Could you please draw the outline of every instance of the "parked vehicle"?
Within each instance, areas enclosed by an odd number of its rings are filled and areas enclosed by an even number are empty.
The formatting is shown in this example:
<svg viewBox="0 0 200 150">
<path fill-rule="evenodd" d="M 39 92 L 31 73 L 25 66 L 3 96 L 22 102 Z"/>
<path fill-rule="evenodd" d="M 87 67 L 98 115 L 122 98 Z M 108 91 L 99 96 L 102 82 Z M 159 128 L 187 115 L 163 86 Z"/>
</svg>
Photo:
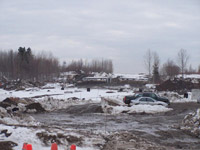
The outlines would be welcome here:
<svg viewBox="0 0 200 150">
<path fill-rule="evenodd" d="M 145 93 L 140 93 L 133 95 L 125 96 L 123 100 L 125 104 L 130 104 L 131 100 L 133 100 L 139 97 L 150 97 L 154 99 L 155 100 L 167 103 L 169 106 L 170 103 L 168 99 L 166 98 L 160 97 L 155 94 L 156 93 L 148 92 L 143 92 Z"/>
<path fill-rule="evenodd" d="M 130 104 L 131 100 L 133 100 L 137 98 L 143 96 L 139 94 L 133 94 L 135 95 L 130 95 L 126 96 L 123 98 L 123 102 L 126 104 Z"/>
<path fill-rule="evenodd" d="M 150 97 L 139 97 L 133 100 L 131 100 L 130 104 L 133 105 L 131 104 L 139 105 L 137 104 L 142 104 L 145 105 L 143 104 L 150 105 L 157 105 L 168 106 L 168 104 L 164 102 L 156 100 Z"/>
</svg>

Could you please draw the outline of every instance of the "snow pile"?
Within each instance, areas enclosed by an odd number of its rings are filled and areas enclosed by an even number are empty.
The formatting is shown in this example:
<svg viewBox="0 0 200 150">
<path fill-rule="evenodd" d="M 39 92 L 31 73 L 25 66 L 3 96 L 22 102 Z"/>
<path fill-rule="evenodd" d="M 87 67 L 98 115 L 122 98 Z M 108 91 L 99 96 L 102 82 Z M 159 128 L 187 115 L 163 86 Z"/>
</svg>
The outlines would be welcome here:
<svg viewBox="0 0 200 150">
<path fill-rule="evenodd" d="M 200 74 L 184 74 L 184 78 L 187 79 L 187 78 L 194 79 L 200 79 Z M 182 75 L 181 74 L 177 76 L 178 78 L 182 78 Z"/>
<path fill-rule="evenodd" d="M 86 135 L 91 138 L 87 138 L 86 136 L 81 135 L 75 131 L 71 130 L 67 130 L 63 129 L 63 130 L 56 129 L 48 130 L 37 128 L 28 128 L 24 127 L 8 126 L 1 124 L 0 125 L 0 139 L 3 141 L 11 141 L 17 144 L 17 146 L 13 147 L 13 150 L 18 150 L 22 149 L 23 145 L 23 143 L 27 143 L 32 144 L 33 150 L 50 150 L 51 148 L 51 143 L 56 142 L 58 145 L 58 149 L 60 150 L 64 150 L 69 149 L 69 148 L 71 144 L 75 144 L 77 146 L 77 150 L 97 150 L 100 149 L 95 146 L 99 145 L 103 145 L 105 143 L 104 140 L 100 134 L 99 134 L 95 136 L 98 136 L 93 139 L 92 140 L 91 135 Z"/>
<path fill-rule="evenodd" d="M 156 88 L 156 84 L 146 84 L 145 87 L 149 89 L 155 89 Z"/>
<path fill-rule="evenodd" d="M 187 131 L 191 132 L 192 133 L 196 136 L 200 138 L 200 107 L 196 112 L 190 113 L 184 117 L 184 118 L 181 125 L 181 129 Z"/>
<path fill-rule="evenodd" d="M 163 106 L 157 105 L 152 106 L 150 105 L 134 105 L 130 107 L 129 107 L 123 103 L 122 98 L 122 97 L 117 96 L 119 97 L 110 97 L 102 98 L 101 101 L 102 110 L 106 113 L 114 114 L 127 113 L 149 113 L 151 114 L 155 113 L 171 111 L 172 109 L 173 108 L 168 108 Z"/>
<path fill-rule="evenodd" d="M 147 81 L 148 79 L 146 74 L 115 74 L 114 73 L 113 78 L 118 78 L 122 80 L 130 80 L 143 81 Z"/>
<path fill-rule="evenodd" d="M 190 92 L 188 92 L 188 98 L 184 98 L 184 96 L 182 95 L 180 95 L 176 92 L 159 92 L 159 95 L 162 97 L 167 97 L 169 99 L 170 103 L 178 103 L 193 102 L 197 102 L 197 100 L 193 99 L 192 98 L 192 93 Z"/>
<path fill-rule="evenodd" d="M 163 106 L 157 105 L 151 106 L 153 105 L 134 105 L 130 107 L 124 106 L 118 106 L 113 108 L 112 114 L 117 114 L 125 112 L 130 113 L 147 113 L 151 114 L 155 113 L 164 112 L 170 111 L 173 109 L 171 108 L 167 108 Z"/>
<path fill-rule="evenodd" d="M 39 123 L 35 121 L 35 119 L 31 116 L 21 114 L 17 114 L 10 112 L 9 114 L 8 111 L 2 107 L 0 107 L 0 122 L 1 124 L 14 125 L 18 125 L 31 126 L 35 126 L 39 125 Z"/>
<path fill-rule="evenodd" d="M 10 97 L 12 98 L 7 98 L 0 102 L 0 123 L 10 125 L 16 125 L 33 126 L 37 126 L 39 123 L 35 121 L 36 120 L 32 117 L 23 113 L 26 112 L 29 110 L 29 103 L 33 102 L 32 101 L 19 99 L 20 98 L 16 98 Z"/>
<path fill-rule="evenodd" d="M 73 97 L 66 99 L 56 99 L 52 97 L 46 97 L 38 101 L 42 106 L 45 110 L 49 111 L 53 111 L 61 109 L 65 109 L 72 105 L 83 104 L 92 102 L 91 100 L 87 100 L 76 98 L 78 97 Z"/>
<path fill-rule="evenodd" d="M 111 77 L 112 75 L 113 74 L 102 72 L 100 73 L 96 72 L 91 73 L 95 76 L 93 77 L 100 77 L 98 78 L 107 77 Z"/>
<path fill-rule="evenodd" d="M 18 150 L 22 149 L 23 145 L 23 143 L 27 142 L 28 143 L 32 144 L 34 150 L 38 150 L 40 149 L 45 150 L 49 150 L 50 148 L 49 146 L 47 147 L 44 146 L 40 140 L 36 135 L 36 133 L 39 131 L 34 129 L 30 129 L 25 127 L 23 127 L 7 126 L 0 124 L 0 132 L 4 131 L 8 131 L 6 133 L 10 135 L 8 136 L 7 136 L 4 134 L 0 134 L 0 136 L 1 140 L 8 141 L 12 141 L 18 144 L 17 145 L 16 147 L 13 147 L 13 150 Z"/>
</svg>

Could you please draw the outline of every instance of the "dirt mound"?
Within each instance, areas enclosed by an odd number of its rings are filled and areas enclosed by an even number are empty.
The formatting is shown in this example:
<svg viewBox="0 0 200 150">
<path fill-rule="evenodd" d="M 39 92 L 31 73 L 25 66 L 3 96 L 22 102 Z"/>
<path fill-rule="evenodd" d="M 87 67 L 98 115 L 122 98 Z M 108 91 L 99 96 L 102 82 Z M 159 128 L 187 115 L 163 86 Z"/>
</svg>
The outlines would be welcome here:
<svg viewBox="0 0 200 150">
<path fill-rule="evenodd" d="M 103 111 L 100 105 L 98 104 L 86 104 L 82 105 L 76 105 L 68 107 L 65 111 L 67 113 L 72 114 L 76 114 L 91 113 L 103 113 Z"/>
<path fill-rule="evenodd" d="M 14 98 L 10 97 L 12 98 L 7 98 L 1 102 L 0 101 L 0 106 L 6 109 L 7 107 L 11 107 L 11 105 L 13 105 L 17 106 L 18 102 L 17 103 L 18 99 L 16 98 Z"/>
<path fill-rule="evenodd" d="M 175 92 L 184 91 L 188 91 L 188 90 L 200 88 L 200 83 L 194 83 L 190 80 L 184 80 L 178 79 L 170 80 L 170 79 L 168 80 L 157 86 L 156 85 L 156 90 L 161 91 L 177 91 Z"/>
<path fill-rule="evenodd" d="M 73 101 L 78 100 L 80 99 L 76 97 L 71 97 L 67 99 L 70 100 L 75 100 Z"/>
<path fill-rule="evenodd" d="M 197 109 L 197 111 L 192 113 L 190 113 L 187 115 L 185 117 L 182 122 L 181 127 L 181 129 L 189 132 L 193 134 L 197 137 L 200 138 L 200 109 Z"/>
<path fill-rule="evenodd" d="M 71 135 L 64 135 L 60 133 L 54 134 L 50 134 L 46 132 L 40 132 L 42 133 L 38 133 L 36 134 L 39 139 L 43 141 L 42 142 L 46 145 L 49 145 L 49 143 L 57 142 L 55 143 L 60 144 L 66 144 L 67 141 L 68 145 L 70 145 L 76 143 L 76 145 L 81 145 L 83 140 L 82 137 L 78 137 Z"/>
<path fill-rule="evenodd" d="M 17 102 L 18 98 L 14 98 L 10 97 L 12 98 L 7 98 L 4 100 L 3 101 L 3 102 L 15 105 L 17 105 Z"/>
<path fill-rule="evenodd" d="M 27 110 L 34 111 L 34 110 L 38 113 L 45 112 L 45 110 L 41 105 L 40 103 L 33 103 L 26 106 L 26 108 Z"/>
<path fill-rule="evenodd" d="M 103 148 L 103 149 L 108 150 L 115 150 L 113 149 L 120 150 L 130 150 L 128 149 L 135 150 L 166 150 L 166 148 L 157 144 L 151 142 L 137 136 L 129 132 L 119 132 L 121 133 L 116 133 L 105 138 L 106 142 L 107 141 Z"/>
<path fill-rule="evenodd" d="M 6 128 L 5 130 L 1 130 L 0 134 L 4 134 L 7 138 L 8 137 L 13 133 L 8 133 L 8 130 Z"/>
<path fill-rule="evenodd" d="M 13 150 L 12 147 L 17 146 L 17 144 L 11 141 L 0 141 L 0 149 L 3 150 Z"/>
</svg>

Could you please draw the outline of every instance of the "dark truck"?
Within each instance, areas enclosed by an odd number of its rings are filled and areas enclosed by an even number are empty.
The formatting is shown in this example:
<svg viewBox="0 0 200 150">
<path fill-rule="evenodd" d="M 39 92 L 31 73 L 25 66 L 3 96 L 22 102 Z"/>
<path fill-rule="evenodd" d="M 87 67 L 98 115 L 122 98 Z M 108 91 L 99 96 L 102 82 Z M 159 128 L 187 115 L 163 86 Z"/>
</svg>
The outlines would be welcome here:
<svg viewBox="0 0 200 150">
<path fill-rule="evenodd" d="M 160 97 L 155 94 L 156 93 L 147 92 L 143 92 L 145 93 L 140 93 L 133 95 L 125 96 L 123 99 L 124 103 L 126 104 L 130 104 L 131 102 L 131 100 L 133 100 L 139 97 L 150 97 L 158 101 L 161 101 L 167 103 L 169 106 L 170 103 L 168 99 L 166 98 Z"/>
</svg>

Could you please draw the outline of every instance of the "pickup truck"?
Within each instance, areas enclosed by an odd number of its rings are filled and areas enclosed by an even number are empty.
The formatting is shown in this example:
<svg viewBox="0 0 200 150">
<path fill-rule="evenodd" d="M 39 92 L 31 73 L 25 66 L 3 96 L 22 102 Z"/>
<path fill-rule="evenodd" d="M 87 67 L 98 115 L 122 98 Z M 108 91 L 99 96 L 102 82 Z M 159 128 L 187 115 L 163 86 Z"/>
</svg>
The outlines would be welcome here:
<svg viewBox="0 0 200 150">
<path fill-rule="evenodd" d="M 166 98 L 157 96 L 155 93 L 149 92 L 145 92 L 143 93 L 138 93 L 134 95 L 125 96 L 123 99 L 123 102 L 126 104 L 130 104 L 131 102 L 131 100 L 133 100 L 139 97 L 150 97 L 154 99 L 155 100 L 164 102 L 168 104 L 169 106 L 170 104 L 170 103 L 168 99 Z"/>
</svg>

